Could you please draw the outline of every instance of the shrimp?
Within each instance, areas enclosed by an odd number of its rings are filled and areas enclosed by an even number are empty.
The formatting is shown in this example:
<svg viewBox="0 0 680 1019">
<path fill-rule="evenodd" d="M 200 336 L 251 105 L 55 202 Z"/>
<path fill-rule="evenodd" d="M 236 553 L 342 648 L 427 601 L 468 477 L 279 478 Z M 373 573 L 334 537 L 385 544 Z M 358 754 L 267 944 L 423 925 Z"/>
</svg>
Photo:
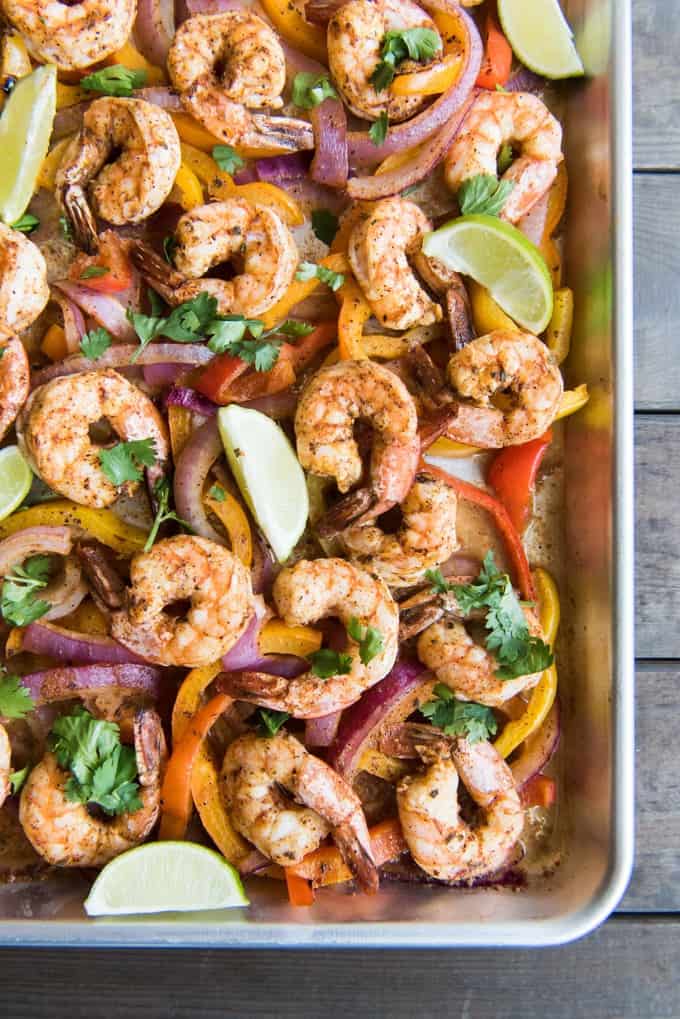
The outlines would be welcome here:
<svg viewBox="0 0 680 1019">
<path fill-rule="evenodd" d="M 420 208 L 412 202 L 396 196 L 377 202 L 368 215 L 355 226 L 350 235 L 348 254 L 353 271 L 376 317 L 387 328 L 403 331 L 417 325 L 428 325 L 442 319 L 442 309 L 427 293 L 416 276 L 410 262 L 420 263 L 425 257 L 420 250 L 424 234 L 432 229 L 432 225 Z"/>
<path fill-rule="evenodd" d="M 1 723 L 0 726 L 0 808 L 10 792 L 11 756 L 11 747 L 9 737 L 7 731 Z"/>
<path fill-rule="evenodd" d="M 404 837 L 414 861 L 427 873 L 438 880 L 466 882 L 497 873 L 508 860 L 523 830 L 524 813 L 510 768 L 490 743 L 482 741 L 473 744 L 461 737 L 453 742 L 449 755 L 448 747 L 418 747 L 426 766 L 425 774 L 406 776 L 397 787 L 397 805 Z M 485 823 L 472 827 L 460 817 L 458 801 L 459 778 L 485 816 Z"/>
<path fill-rule="evenodd" d="M 283 49 L 273 30 L 251 10 L 240 10 L 214 14 L 201 14 L 190 17 L 178 28 L 170 48 L 167 62 L 170 78 L 188 112 L 224 143 L 250 149 L 254 153 L 271 154 L 272 150 L 283 152 L 314 148 L 312 126 L 305 121 L 253 112 L 264 108 L 279 109 L 283 104 L 281 97 L 287 75 Z"/>
<path fill-rule="evenodd" d="M 373 857 L 366 821 L 359 798 L 348 783 L 328 765 L 308 752 L 294 736 L 284 730 L 271 738 L 263 738 L 253 734 L 244 735 L 232 742 L 226 752 L 221 773 L 221 786 L 233 826 L 262 853 L 281 866 L 293 866 L 315 849 L 330 832 L 353 875 L 364 890 L 374 892 L 378 887 L 378 873 Z"/>
<path fill-rule="evenodd" d="M 102 97 L 93 101 L 84 114 L 82 127 L 67 147 L 56 177 L 56 196 L 73 227 L 76 241 L 88 251 L 95 252 L 99 246 L 94 213 L 114 225 L 142 222 L 158 210 L 170 194 L 181 160 L 179 136 L 170 115 L 159 107 L 140 99 Z"/>
<path fill-rule="evenodd" d="M 498 330 L 473 340 L 450 358 L 448 365 L 449 381 L 458 394 L 473 403 L 457 402 L 455 415 L 447 427 L 447 435 L 454 440 L 485 448 L 496 448 L 525 443 L 543 434 L 552 423 L 558 411 L 563 391 L 563 381 L 559 368 L 546 345 L 539 338 L 527 333 Z M 501 394 L 512 400 L 507 410 L 494 405 L 493 398 Z"/>
<path fill-rule="evenodd" d="M 562 160 L 562 130 L 559 122 L 540 99 L 529 93 L 509 93 L 483 90 L 476 99 L 446 157 L 445 174 L 447 185 L 456 192 L 463 182 L 477 175 L 497 175 L 497 156 L 505 144 L 517 145 L 522 151 L 502 177 L 513 185 L 500 217 L 514 224 L 527 213 L 548 189 L 556 177 L 558 165 Z"/>
<path fill-rule="evenodd" d="M 498 661 L 492 653 L 472 639 L 463 622 L 449 617 L 435 622 L 420 634 L 417 644 L 417 654 L 422 663 L 434 671 L 438 680 L 453 690 L 460 699 L 471 700 L 492 707 L 499 707 L 522 691 L 532 688 L 540 679 L 542 672 L 524 675 L 508 680 L 501 679 L 498 675 Z M 527 606 L 522 607 L 531 636 L 543 639 L 543 631 L 533 610 Z"/>
<path fill-rule="evenodd" d="M 375 121 L 385 112 L 391 122 L 404 121 L 415 115 L 424 105 L 426 96 L 393 96 L 388 87 L 378 91 L 371 82 L 371 78 L 381 60 L 382 43 L 388 31 L 427 27 L 438 35 L 435 24 L 422 9 L 410 0 L 350 0 L 341 6 L 329 22 L 327 32 L 329 67 L 333 78 L 347 105 L 358 117 Z M 400 64 L 398 73 L 406 73 L 423 66 L 413 61 L 406 61 Z"/>
<path fill-rule="evenodd" d="M 130 570 L 131 588 L 127 591 L 125 608 L 111 616 L 111 632 L 115 639 L 150 662 L 166 665 L 197 667 L 215 662 L 233 646 L 242 634 L 254 612 L 254 606 L 250 575 L 238 558 L 222 546 L 198 536 L 180 535 L 159 541 L 149 552 L 142 552 L 133 558 Z M 183 616 L 171 615 L 165 607 L 188 600 L 189 606 Z"/>
<path fill-rule="evenodd" d="M 142 273 L 168 302 L 175 305 L 191 300 L 204 291 L 217 298 L 219 314 L 241 314 L 251 318 L 262 314 L 278 302 L 293 281 L 299 260 L 296 244 L 288 228 L 273 210 L 241 198 L 232 198 L 195 208 L 180 217 L 175 234 L 174 273 L 166 263 L 143 244 L 135 244 L 132 257 Z M 226 280 L 204 276 L 212 267 L 230 260 L 238 272 L 232 279 Z"/>
<path fill-rule="evenodd" d="M 49 300 L 46 263 L 40 249 L 22 233 L 0 223 L 0 339 L 10 338 L 27 329 L 39 316 Z"/>
<path fill-rule="evenodd" d="M 77 3 L 51 0 L 3 0 L 3 15 L 22 33 L 29 52 L 39 63 L 54 63 L 62 71 L 86 68 L 101 61 L 122 47 L 130 37 L 137 9 L 136 0 L 81 0 Z"/>
<path fill-rule="evenodd" d="M 401 506 L 402 522 L 397 534 L 386 534 L 376 525 L 353 526 L 344 531 L 341 539 L 354 562 L 371 572 L 379 575 L 391 586 L 398 587 L 416 584 L 423 580 L 426 570 L 436 568 L 448 559 L 458 546 L 456 531 L 457 496 L 451 488 L 425 474 L 417 474 L 413 486 Z"/>
<path fill-rule="evenodd" d="M 4 437 L 11 426 L 29 395 L 30 385 L 30 368 L 26 351 L 20 339 L 13 339 L 0 348 L 0 440 Z"/>
<path fill-rule="evenodd" d="M 419 456 L 420 444 L 417 432 L 417 413 L 413 399 L 400 379 L 386 368 L 368 360 L 358 361 L 343 361 L 319 371 L 311 379 L 302 393 L 295 416 L 295 427 L 298 457 L 303 468 L 317 475 L 335 478 L 340 492 L 345 493 L 362 478 L 363 465 L 354 436 L 354 423 L 361 418 L 373 426 L 373 443 L 370 470 L 371 480 L 367 498 L 361 502 L 364 512 L 353 521 L 358 524 L 372 520 L 405 498 L 413 482 Z"/>
<path fill-rule="evenodd" d="M 118 438 L 126 441 L 151 440 L 156 461 L 151 471 L 160 474 L 169 454 L 168 434 L 163 418 L 148 397 L 113 369 L 104 369 L 56 378 L 34 390 L 17 421 L 17 434 L 20 447 L 37 474 L 54 490 L 82 505 L 101 508 L 111 505 L 122 491 L 129 495 L 137 489 L 138 482 L 126 482 L 116 487 L 103 471 L 100 456 L 103 448 L 90 438 L 90 429 L 105 421 Z"/>
<path fill-rule="evenodd" d="M 342 559 L 329 558 L 311 561 L 302 560 L 281 572 L 274 583 L 273 596 L 279 614 L 287 625 L 309 624 L 328 616 L 337 616 L 347 628 L 354 619 L 362 627 L 373 627 L 381 636 L 381 649 L 367 662 L 362 661 L 359 645 L 349 636 L 346 652 L 349 659 L 347 672 L 323 679 L 311 670 L 292 680 L 262 674 L 245 672 L 234 679 L 235 685 L 245 698 L 269 708 L 286 711 L 298 718 L 314 718 L 345 708 L 359 699 L 363 692 L 383 678 L 392 669 L 398 649 L 398 608 L 384 582 Z"/>
<path fill-rule="evenodd" d="M 22 790 L 19 809 L 19 816 L 24 832 L 36 851 L 52 865 L 70 867 L 100 867 L 115 857 L 144 841 L 149 835 L 157 820 L 160 808 L 161 776 L 166 757 L 166 746 L 160 718 L 153 709 L 147 708 L 136 713 L 133 725 L 138 778 L 142 805 L 138 810 L 104 819 L 90 813 L 87 804 L 70 801 L 65 790 L 70 775 L 59 766 L 56 756 L 50 752 L 32 769 Z"/>
</svg>

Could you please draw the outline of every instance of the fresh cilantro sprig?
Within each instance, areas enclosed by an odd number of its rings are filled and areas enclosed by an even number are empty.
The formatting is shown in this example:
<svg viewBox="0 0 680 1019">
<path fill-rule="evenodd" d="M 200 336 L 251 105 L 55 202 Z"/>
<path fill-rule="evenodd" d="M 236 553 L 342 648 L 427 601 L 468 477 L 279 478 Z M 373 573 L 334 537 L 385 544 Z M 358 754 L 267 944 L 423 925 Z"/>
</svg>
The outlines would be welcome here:
<svg viewBox="0 0 680 1019">
<path fill-rule="evenodd" d="M 169 508 L 170 496 L 170 486 L 168 480 L 163 477 L 158 479 L 153 489 L 158 508 L 150 531 L 142 552 L 149 552 L 156 540 L 159 530 L 163 523 L 173 520 L 188 531 L 193 531 L 190 525 Z"/>
<path fill-rule="evenodd" d="M 58 718 L 53 725 L 48 742 L 49 748 L 56 755 L 60 768 L 72 772 L 65 786 L 65 796 L 71 802 L 96 804 L 111 816 L 138 810 L 143 805 L 140 798 L 135 753 L 132 747 L 121 745 L 118 725 L 114 723 L 95 719 L 88 711 L 79 706 L 72 714 Z"/>
<path fill-rule="evenodd" d="M 26 626 L 40 618 L 49 610 L 51 604 L 38 598 L 37 592 L 48 585 L 50 562 L 48 555 L 36 555 L 26 560 L 23 566 L 16 566 L 5 576 L 2 586 L 0 602 L 0 610 L 4 619 L 15 626 Z"/>
<path fill-rule="evenodd" d="M 237 357 L 254 367 L 257 372 L 265 372 L 271 370 L 278 360 L 281 347 L 287 338 L 294 338 L 306 335 L 313 331 L 314 327 L 306 323 L 294 320 L 289 320 L 265 333 L 263 321 L 251 320 L 239 315 L 230 315 L 216 321 L 209 327 L 212 334 L 207 346 L 217 354 L 225 352 Z M 250 333 L 252 338 L 246 338 L 246 332 Z"/>
<path fill-rule="evenodd" d="M 30 233 L 37 229 L 40 225 L 40 220 L 35 216 L 29 213 L 25 213 L 17 220 L 11 224 L 11 227 L 16 230 L 25 233 Z"/>
<path fill-rule="evenodd" d="M 12 795 L 16 795 L 20 791 L 30 771 L 30 765 L 26 764 L 23 769 L 10 773 L 9 777 L 9 781 Z"/>
<path fill-rule="evenodd" d="M 276 735 L 284 724 L 290 717 L 289 713 L 282 711 L 272 710 L 260 708 L 258 712 L 259 716 L 258 721 L 258 734 L 265 737 L 272 737 Z"/>
<path fill-rule="evenodd" d="M 118 443 L 107 449 L 100 449 L 99 454 L 99 459 L 102 470 L 110 482 L 117 487 L 129 482 L 136 482 L 141 480 L 143 472 L 143 467 L 150 467 L 157 461 L 156 452 L 153 438 L 148 438 Z"/>
<path fill-rule="evenodd" d="M 140 346 L 131 359 L 133 363 L 150 342 L 161 335 L 176 342 L 195 342 L 208 334 L 209 327 L 217 318 L 217 300 L 207 292 L 203 292 L 193 299 L 174 308 L 167 316 L 163 314 L 164 309 L 157 296 L 153 291 L 149 291 L 149 296 L 152 302 L 152 314 L 148 315 L 128 309 L 126 314 L 134 329 L 140 342 Z"/>
<path fill-rule="evenodd" d="M 512 163 L 514 157 L 512 145 L 506 141 L 501 147 L 498 153 L 497 160 L 497 171 L 499 176 L 501 176 L 508 170 Z"/>
<path fill-rule="evenodd" d="M 311 217 L 312 228 L 316 237 L 328 246 L 333 242 L 339 227 L 339 221 L 337 216 L 329 209 L 321 208 L 313 211 Z"/>
<path fill-rule="evenodd" d="M 328 286 L 331 290 L 336 291 L 344 284 L 345 278 L 342 273 L 338 273 L 322 265 L 303 260 L 299 265 L 296 274 L 297 281 L 308 281 L 312 279 L 317 278 Z"/>
<path fill-rule="evenodd" d="M 381 49 L 381 60 L 376 66 L 369 81 L 378 92 L 388 88 L 394 79 L 397 66 L 408 59 L 423 63 L 430 61 L 442 48 L 442 42 L 437 32 L 427 27 L 388 31 L 383 39 Z"/>
<path fill-rule="evenodd" d="M 3 672 L 0 676 L 0 716 L 10 719 L 22 719 L 35 708 L 35 703 L 27 688 L 23 684 L 19 676 L 7 674 Z"/>
<path fill-rule="evenodd" d="M 104 354 L 112 344 L 112 336 L 105 328 L 101 327 L 92 330 L 84 334 L 80 342 L 80 349 L 83 355 L 91 360 L 96 360 Z"/>
<path fill-rule="evenodd" d="M 352 658 L 350 654 L 339 652 L 329 648 L 322 648 L 308 655 L 311 666 L 311 672 L 320 678 L 327 679 L 333 676 L 350 674 L 352 666 Z"/>
<path fill-rule="evenodd" d="M 80 81 L 80 86 L 89 91 L 97 92 L 104 95 L 120 97 L 130 97 L 135 89 L 139 89 L 145 85 L 147 77 L 146 71 L 129 69 L 123 65 L 117 64 L 102 69 L 86 76 Z"/>
<path fill-rule="evenodd" d="M 94 278 L 99 278 L 110 274 L 110 270 L 108 267 L 104 266 L 90 265 L 84 269 L 79 278 L 82 280 L 86 280 Z"/>
<path fill-rule="evenodd" d="M 215 145 L 212 150 L 212 157 L 222 171 L 233 174 L 244 167 L 244 161 L 232 146 L 228 145 Z"/>
<path fill-rule="evenodd" d="M 379 117 L 371 126 L 368 133 L 372 143 L 376 146 L 382 145 L 387 137 L 389 126 L 389 120 L 386 112 L 382 111 Z"/>
<path fill-rule="evenodd" d="M 327 98 L 338 98 L 338 93 L 326 75 L 318 75 L 313 72 L 300 72 L 295 75 L 292 88 L 292 100 L 293 104 L 303 109 L 311 109 L 319 105 Z"/>
<path fill-rule="evenodd" d="M 362 626 L 356 617 L 351 617 L 347 627 L 347 632 L 359 645 L 359 652 L 361 661 L 365 666 L 382 651 L 384 647 L 384 640 L 382 635 L 376 628 L 369 626 Z"/>
<path fill-rule="evenodd" d="M 495 176 L 479 174 L 464 181 L 459 188 L 457 196 L 462 215 L 483 214 L 498 217 L 514 187 L 514 181 L 498 180 Z"/>
<path fill-rule="evenodd" d="M 226 495 L 225 491 L 221 486 L 217 485 L 213 485 L 209 491 L 208 496 L 216 502 L 221 503 L 226 500 Z"/>
<path fill-rule="evenodd" d="M 497 732 L 497 723 L 492 709 L 475 702 L 458 700 L 450 689 L 442 684 L 437 684 L 434 689 L 435 698 L 421 705 L 421 713 L 435 726 L 441 729 L 449 736 L 459 736 L 467 738 L 470 743 L 486 740 Z"/>
</svg>

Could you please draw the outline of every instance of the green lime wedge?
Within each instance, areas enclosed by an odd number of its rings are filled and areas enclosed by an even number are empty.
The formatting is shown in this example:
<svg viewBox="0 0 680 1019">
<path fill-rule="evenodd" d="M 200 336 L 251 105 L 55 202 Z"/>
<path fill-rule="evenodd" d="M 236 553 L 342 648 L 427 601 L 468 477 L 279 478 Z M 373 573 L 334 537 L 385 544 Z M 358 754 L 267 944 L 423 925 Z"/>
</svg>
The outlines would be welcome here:
<svg viewBox="0 0 680 1019">
<path fill-rule="evenodd" d="M 488 289 L 495 301 L 513 320 L 532 333 L 539 334 L 546 328 L 552 316 L 553 304 L 553 288 L 550 273 L 538 249 L 515 227 L 493 216 L 479 214 L 461 217 L 426 235 L 423 242 L 423 250 L 426 255 L 439 259 L 449 268 L 469 276 Z"/>
<path fill-rule="evenodd" d="M 8 446 L 0 450 L 0 520 L 5 519 L 19 507 L 28 493 L 32 483 L 33 475 L 29 466 L 17 446 Z"/>
<path fill-rule="evenodd" d="M 0 219 L 10 225 L 18 220 L 24 213 L 34 192 L 37 178 L 47 151 L 56 110 L 56 96 L 57 74 L 55 65 L 46 65 L 40 67 L 17 83 L 8 100 L 0 118 Z"/>
<path fill-rule="evenodd" d="M 157 913 L 171 911 L 194 911 L 222 909 L 248 905 L 240 877 L 236 869 L 215 851 L 191 842 L 164 841 L 142 845 L 130 850 L 115 858 L 104 867 L 95 881 L 84 904 L 87 915 L 94 916 Z"/>
<path fill-rule="evenodd" d="M 498 11 L 503 30 L 518 58 L 533 71 L 551 79 L 559 79 L 583 75 L 584 71 L 583 64 L 574 44 L 572 32 L 557 0 L 498 0 Z"/>
<path fill-rule="evenodd" d="M 258 524 L 261 528 L 279 561 L 285 561 L 305 529 L 309 512 L 309 503 L 305 477 L 291 444 L 282 429 L 271 419 L 258 411 L 233 404 L 218 411 L 218 425 L 223 444 L 236 481 Z"/>
</svg>

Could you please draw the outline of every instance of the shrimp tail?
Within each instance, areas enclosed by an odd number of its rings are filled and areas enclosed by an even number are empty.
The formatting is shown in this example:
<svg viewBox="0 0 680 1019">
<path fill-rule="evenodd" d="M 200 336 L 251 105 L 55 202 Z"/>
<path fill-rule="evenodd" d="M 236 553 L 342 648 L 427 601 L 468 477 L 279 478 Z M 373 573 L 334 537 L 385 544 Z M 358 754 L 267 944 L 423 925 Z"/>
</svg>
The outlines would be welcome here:
<svg viewBox="0 0 680 1019">
<path fill-rule="evenodd" d="M 348 526 L 356 521 L 363 515 L 367 514 L 376 503 L 377 499 L 372 489 L 367 487 L 358 489 L 339 500 L 319 521 L 316 526 L 317 533 L 322 538 L 329 539 L 338 535 Z"/>
<path fill-rule="evenodd" d="M 370 846 L 363 843 L 351 822 L 344 822 L 333 829 L 333 838 L 345 862 L 362 891 L 369 894 L 377 893 L 379 886 L 379 875 Z"/>
<path fill-rule="evenodd" d="M 443 616 L 444 610 L 439 601 L 433 596 L 433 600 L 405 607 L 400 611 L 399 640 L 404 641 L 416 636 Z"/>
<path fill-rule="evenodd" d="M 267 145 L 280 148 L 285 152 L 292 152 L 315 149 L 313 130 L 308 122 L 289 117 L 276 117 L 260 114 L 252 114 L 252 120 L 255 126 L 257 134 L 257 144 L 262 145 L 263 141 Z"/>
<path fill-rule="evenodd" d="M 83 188 L 76 184 L 69 184 L 64 187 L 60 197 L 61 204 L 71 225 L 75 241 L 78 246 L 90 254 L 96 254 L 99 246 L 96 223 Z"/>
<path fill-rule="evenodd" d="M 146 244 L 140 241 L 133 241 L 129 249 L 129 256 L 134 266 L 146 281 L 168 303 L 173 305 L 176 301 L 174 290 L 186 280 L 162 258 Z"/>
</svg>

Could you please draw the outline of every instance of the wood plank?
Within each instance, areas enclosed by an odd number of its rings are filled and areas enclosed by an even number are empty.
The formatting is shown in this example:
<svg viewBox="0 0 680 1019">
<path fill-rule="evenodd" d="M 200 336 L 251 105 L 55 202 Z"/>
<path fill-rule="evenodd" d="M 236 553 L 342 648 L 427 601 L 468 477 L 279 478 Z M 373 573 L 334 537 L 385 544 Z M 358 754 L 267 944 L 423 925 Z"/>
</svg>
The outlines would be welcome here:
<svg viewBox="0 0 680 1019">
<path fill-rule="evenodd" d="M 445 1014 L 452 1019 L 540 1019 L 549 1014 L 552 1019 L 676 1019 L 680 1012 L 680 982 L 674 979 L 680 965 L 680 921 L 617 918 L 589 938 L 563 948 L 543 951 L 389 952 L 310 952 L 124 951 L 61 952 L 46 950 L 0 951 L 0 971 L 3 977 L 3 1014 L 14 1019 L 102 1017 L 161 1019 L 228 1019 L 298 1019 L 302 1017 L 383 1016 L 398 1019 Z"/>
<path fill-rule="evenodd" d="M 677 74 L 677 53 L 680 46 L 680 22 L 677 4 L 671 0 L 633 0 L 634 104 L 634 162 L 637 167 L 660 168 L 680 168 L 680 78 Z"/>
</svg>

